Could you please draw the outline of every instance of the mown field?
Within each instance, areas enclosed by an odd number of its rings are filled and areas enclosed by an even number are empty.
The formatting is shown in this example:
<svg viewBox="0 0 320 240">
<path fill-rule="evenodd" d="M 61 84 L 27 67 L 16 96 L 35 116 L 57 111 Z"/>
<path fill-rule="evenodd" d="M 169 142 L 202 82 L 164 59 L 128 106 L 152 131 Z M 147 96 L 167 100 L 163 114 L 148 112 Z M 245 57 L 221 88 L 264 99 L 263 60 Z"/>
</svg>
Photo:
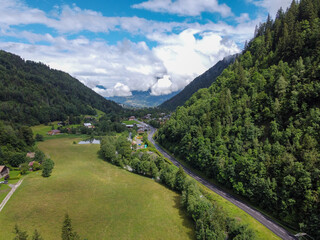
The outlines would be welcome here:
<svg viewBox="0 0 320 240">
<path fill-rule="evenodd" d="M 62 223 L 65 213 L 69 214 L 73 222 L 74 229 L 84 238 L 99 240 L 100 239 L 194 239 L 193 223 L 181 208 L 179 195 L 148 178 L 127 172 L 101 160 L 96 156 L 100 145 L 83 145 L 73 144 L 77 139 L 54 139 L 39 143 L 39 148 L 51 157 L 56 163 L 53 174 L 50 178 L 42 178 L 39 173 L 34 173 L 27 176 L 0 214 L 0 227 L 1 239 L 13 239 L 12 229 L 16 223 L 30 234 L 37 228 L 45 240 L 60 239 Z"/>
</svg>

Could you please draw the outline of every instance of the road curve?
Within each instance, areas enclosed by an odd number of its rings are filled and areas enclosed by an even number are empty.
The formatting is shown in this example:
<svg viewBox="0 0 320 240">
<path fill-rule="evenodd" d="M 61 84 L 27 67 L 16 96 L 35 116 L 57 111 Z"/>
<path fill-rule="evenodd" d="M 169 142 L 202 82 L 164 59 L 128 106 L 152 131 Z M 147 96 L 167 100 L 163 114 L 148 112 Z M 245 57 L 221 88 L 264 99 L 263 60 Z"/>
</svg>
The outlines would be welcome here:
<svg viewBox="0 0 320 240">
<path fill-rule="evenodd" d="M 228 193 L 224 191 L 215 185 L 207 181 L 180 163 L 174 158 L 166 152 L 154 141 L 153 136 L 157 130 L 149 125 L 150 130 L 148 133 L 148 139 L 156 148 L 159 151 L 167 158 L 177 167 L 182 166 L 184 170 L 187 174 L 213 191 L 219 195 L 235 205 L 250 215 L 261 223 L 282 239 L 289 240 L 295 240 L 298 239 L 285 229 L 280 226 L 268 217 L 255 209 L 247 205 Z"/>
</svg>

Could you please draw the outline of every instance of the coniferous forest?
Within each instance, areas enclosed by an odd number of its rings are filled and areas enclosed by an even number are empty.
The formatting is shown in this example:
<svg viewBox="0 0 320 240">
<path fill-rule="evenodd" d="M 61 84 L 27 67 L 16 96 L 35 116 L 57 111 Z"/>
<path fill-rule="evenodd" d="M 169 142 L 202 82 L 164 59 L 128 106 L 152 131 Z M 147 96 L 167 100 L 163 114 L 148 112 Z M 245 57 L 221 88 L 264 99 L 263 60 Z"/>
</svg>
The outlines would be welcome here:
<svg viewBox="0 0 320 240">
<path fill-rule="evenodd" d="M 320 239 L 320 95 L 320 0 L 302 0 L 298 3 L 294 1 L 287 10 L 280 9 L 274 20 L 268 17 L 267 21 L 256 28 L 254 37 L 245 47 L 243 52 L 232 65 L 227 68 L 208 89 L 202 89 L 196 93 L 181 107 L 175 112 L 170 120 L 159 130 L 158 141 L 176 155 L 182 158 L 189 164 L 217 181 L 294 228 L 307 233 L 316 239 Z"/>
<path fill-rule="evenodd" d="M 90 89 L 68 74 L 61 71 L 54 70 L 43 64 L 30 61 L 26 61 L 15 55 L 4 51 L 0 51 L 0 120 L 16 123 L 34 125 L 41 123 L 46 123 L 57 120 L 61 121 L 66 120 L 68 116 L 78 116 L 82 114 L 94 115 L 96 112 L 94 108 L 98 109 L 106 113 L 113 113 L 121 111 L 121 107 L 112 101 L 108 101 Z"/>
</svg>

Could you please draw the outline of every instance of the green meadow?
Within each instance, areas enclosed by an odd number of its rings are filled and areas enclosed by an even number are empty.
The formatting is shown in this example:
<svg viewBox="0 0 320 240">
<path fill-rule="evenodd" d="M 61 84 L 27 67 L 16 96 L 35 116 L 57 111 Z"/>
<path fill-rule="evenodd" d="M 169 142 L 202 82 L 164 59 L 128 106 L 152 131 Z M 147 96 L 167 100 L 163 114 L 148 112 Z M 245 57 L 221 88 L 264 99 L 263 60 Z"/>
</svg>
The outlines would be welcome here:
<svg viewBox="0 0 320 240">
<path fill-rule="evenodd" d="M 53 240 L 60 239 L 62 223 L 66 212 L 71 218 L 74 229 L 81 237 L 95 240 L 104 239 L 194 239 L 194 229 L 192 220 L 187 217 L 180 204 L 180 195 L 168 189 L 151 179 L 128 172 L 101 160 L 98 156 L 99 145 L 83 145 L 73 144 L 73 141 L 79 141 L 79 139 L 63 138 L 48 140 L 38 144 L 39 148 L 54 160 L 55 166 L 52 176 L 44 179 L 39 171 L 28 175 L 9 201 L 0 214 L 0 227 L 1 239 L 13 239 L 14 236 L 12 232 L 14 225 L 18 224 L 21 229 L 28 231 L 29 235 L 37 228 L 45 240 Z"/>
</svg>

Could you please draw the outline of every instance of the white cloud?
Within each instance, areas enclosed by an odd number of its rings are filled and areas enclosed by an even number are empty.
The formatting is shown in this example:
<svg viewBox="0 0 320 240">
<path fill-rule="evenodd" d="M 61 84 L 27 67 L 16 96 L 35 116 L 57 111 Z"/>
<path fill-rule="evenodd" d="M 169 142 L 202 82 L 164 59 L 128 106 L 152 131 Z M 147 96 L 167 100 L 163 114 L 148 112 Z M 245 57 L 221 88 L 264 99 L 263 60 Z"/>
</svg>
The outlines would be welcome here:
<svg viewBox="0 0 320 240">
<path fill-rule="evenodd" d="M 144 91 L 151 89 L 153 95 L 165 94 L 182 89 L 191 81 L 224 57 L 241 51 L 236 43 L 243 42 L 253 36 L 254 26 L 259 23 L 261 19 L 250 20 L 248 14 L 243 14 L 235 19 L 239 25 L 233 26 L 223 22 L 214 23 L 208 20 L 205 24 L 182 22 L 159 22 L 137 17 L 107 17 L 98 12 L 79 8 L 75 5 L 58 7 L 49 14 L 37 9 L 31 8 L 17 0 L 8 1 L 0 0 L 0 36 L 8 36 L 23 40 L 15 42 L 0 42 L 0 48 L 17 54 L 26 59 L 43 62 L 53 68 L 66 71 L 103 96 L 124 95 L 129 96 L 133 90 Z M 143 41 L 135 43 L 129 40 L 122 40 L 115 44 L 108 44 L 107 40 L 99 39 L 90 39 L 79 34 L 85 30 L 91 32 L 100 32 L 123 31 L 142 36 L 153 42 L 155 47 L 151 48 Z M 219 4 L 215 1 L 193 1 L 187 0 L 183 2 L 177 1 L 163 1 L 174 5 L 179 3 L 195 12 L 202 12 L 205 6 L 211 11 L 207 4 Z M 15 26 L 32 23 L 42 24 L 54 30 L 43 34 L 17 30 Z M 96 88 L 97 84 L 104 86 L 106 90 Z"/>
<path fill-rule="evenodd" d="M 151 88 L 151 95 L 157 96 L 162 95 L 166 95 L 171 93 L 172 91 L 172 82 L 169 75 L 164 75 L 163 78 L 159 79 Z"/>
<path fill-rule="evenodd" d="M 232 14 L 230 7 L 225 4 L 219 4 L 217 0 L 175 0 L 177 1 L 169 0 L 150 0 L 141 3 L 132 5 L 133 8 L 144 9 L 157 12 L 162 12 L 181 15 L 186 16 L 195 16 L 199 15 L 203 12 L 207 12 L 220 13 L 224 17 L 231 16 Z"/>
<path fill-rule="evenodd" d="M 275 18 L 277 11 L 282 7 L 284 11 L 289 7 L 292 1 L 293 0 L 246 0 L 251 3 L 252 3 L 257 6 L 265 8 L 270 14 L 273 18 Z"/>
<path fill-rule="evenodd" d="M 168 75 L 170 75 L 172 83 L 171 90 L 176 91 L 184 87 L 196 77 L 204 72 L 220 60 L 227 56 L 234 54 L 240 51 L 236 44 L 233 42 L 223 38 L 216 34 L 211 32 L 203 32 L 193 29 L 188 29 L 179 34 L 166 36 L 167 35 L 154 35 L 149 37 L 159 42 L 159 45 L 152 50 L 158 58 L 161 59 L 167 71 Z M 194 37 L 198 34 L 198 38 Z"/>
<path fill-rule="evenodd" d="M 104 89 L 98 88 L 96 87 L 92 89 L 101 95 L 105 97 L 121 96 L 123 97 L 128 96 L 132 96 L 132 94 L 129 87 L 128 86 L 121 83 L 115 83 L 117 84 L 113 87 L 108 89 Z"/>
</svg>

